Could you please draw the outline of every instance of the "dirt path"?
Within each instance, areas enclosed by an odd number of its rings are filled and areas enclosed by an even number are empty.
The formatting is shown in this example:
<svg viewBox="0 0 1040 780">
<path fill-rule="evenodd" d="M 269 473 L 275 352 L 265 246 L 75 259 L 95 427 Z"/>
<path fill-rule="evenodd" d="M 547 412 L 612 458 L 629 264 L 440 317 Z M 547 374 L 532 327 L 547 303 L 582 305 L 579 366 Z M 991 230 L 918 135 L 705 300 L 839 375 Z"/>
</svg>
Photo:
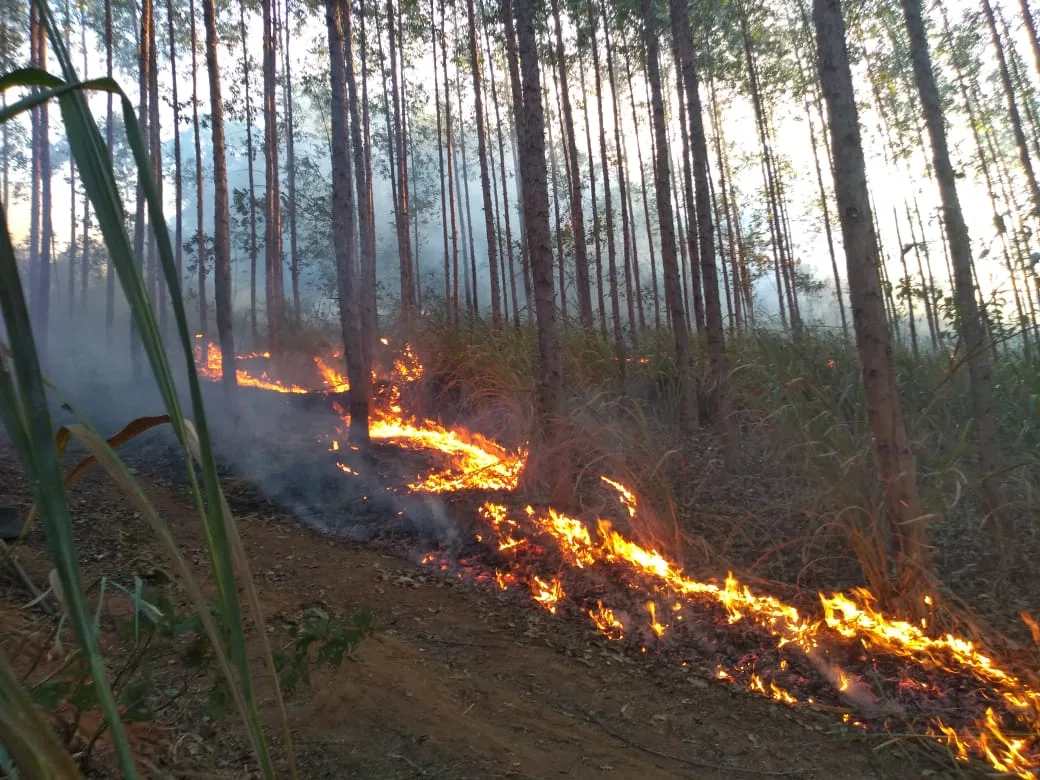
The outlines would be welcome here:
<svg viewBox="0 0 1040 780">
<path fill-rule="evenodd" d="M 446 575 L 364 547 L 316 535 L 278 511 L 237 500 L 241 531 L 271 627 L 317 605 L 340 617 L 365 604 L 375 613 L 379 629 L 337 673 L 315 673 L 288 703 L 303 778 L 639 778 L 731 778 L 767 776 L 810 778 L 892 778 L 957 776 L 910 740 L 875 749 L 883 740 L 845 727 L 836 715 L 786 707 L 614 644 L 574 621 L 554 617 L 510 593 L 497 594 L 454 582 Z M 163 563 L 161 555 L 109 482 L 95 474 L 76 488 L 73 501 L 87 573 L 141 573 Z M 201 534 L 183 490 L 162 480 L 146 479 L 147 489 L 194 561 L 205 559 Z M 178 726 L 224 776 L 245 777 L 250 758 L 243 742 L 232 735 L 213 740 L 197 736 L 189 722 Z M 0 454 L 0 503 L 24 504 L 26 492 L 10 456 Z M 47 576 L 41 540 L 34 537 L 18 555 L 40 582 Z"/>
</svg>

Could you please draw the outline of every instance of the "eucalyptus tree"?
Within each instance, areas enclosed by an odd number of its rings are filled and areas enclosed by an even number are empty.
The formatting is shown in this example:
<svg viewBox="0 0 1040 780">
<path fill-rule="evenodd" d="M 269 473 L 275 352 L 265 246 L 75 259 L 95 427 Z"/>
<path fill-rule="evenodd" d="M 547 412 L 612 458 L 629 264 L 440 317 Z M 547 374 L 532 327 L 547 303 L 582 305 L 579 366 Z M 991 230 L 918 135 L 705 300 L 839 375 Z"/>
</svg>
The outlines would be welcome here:
<svg viewBox="0 0 1040 780">
<path fill-rule="evenodd" d="M 216 0 L 202 0 L 204 21 L 206 32 L 206 58 L 209 80 L 211 147 L 213 160 L 214 214 L 214 291 L 217 326 L 223 366 L 222 378 L 225 389 L 230 392 L 237 382 L 232 320 L 231 270 L 229 212 L 223 102 L 218 54 L 218 45 Z"/>
<path fill-rule="evenodd" d="M 669 310 L 679 376 L 680 415 L 683 428 L 689 430 L 696 426 L 697 421 L 691 364 L 689 333 L 682 297 L 681 282 L 678 265 L 674 217 L 672 209 L 672 190 L 670 158 L 663 98 L 660 56 L 660 27 L 656 18 L 658 10 L 652 0 L 641 0 L 642 32 L 651 98 L 651 116 L 656 145 L 655 190 L 656 189 L 665 298 Z"/>
<path fill-rule="evenodd" d="M 893 540 L 897 582 L 872 582 L 883 601 L 912 589 L 926 563 L 927 550 L 917 490 L 915 462 L 903 422 L 880 275 L 880 261 L 867 187 L 866 166 L 840 0 L 813 0 L 820 84 L 827 107 L 834 160 L 833 176 L 841 226 L 858 354 L 870 420 L 873 450 L 883 494 L 886 537 Z"/>
<path fill-rule="evenodd" d="M 1000 450 L 994 418 L 991 361 L 985 342 L 985 330 L 976 299 L 971 245 L 957 189 L 956 176 L 949 153 L 943 106 L 937 85 L 923 17 L 921 0 L 901 0 L 905 22 L 910 39 L 910 50 L 914 74 L 932 149 L 933 164 L 943 207 L 943 220 L 953 269 L 959 330 L 963 337 L 969 371 L 975 428 L 981 468 L 984 474 L 984 494 L 990 511 L 996 511 L 1000 505 L 997 476 L 1000 465 Z"/>
<path fill-rule="evenodd" d="M 349 100 L 347 63 L 352 41 L 348 38 L 350 7 L 350 0 L 326 0 L 326 18 L 328 30 L 330 60 L 331 106 L 332 223 L 336 258 L 336 287 L 338 295 L 340 331 L 344 346 L 344 357 L 351 390 L 349 401 L 350 411 L 350 433 L 353 443 L 368 442 L 369 410 L 368 393 L 354 391 L 367 386 L 360 348 L 362 337 L 357 286 L 357 265 L 354 253 L 355 244 L 353 235 L 356 223 L 355 202 L 352 177 L 352 163 L 348 125 L 348 104 Z"/>
</svg>

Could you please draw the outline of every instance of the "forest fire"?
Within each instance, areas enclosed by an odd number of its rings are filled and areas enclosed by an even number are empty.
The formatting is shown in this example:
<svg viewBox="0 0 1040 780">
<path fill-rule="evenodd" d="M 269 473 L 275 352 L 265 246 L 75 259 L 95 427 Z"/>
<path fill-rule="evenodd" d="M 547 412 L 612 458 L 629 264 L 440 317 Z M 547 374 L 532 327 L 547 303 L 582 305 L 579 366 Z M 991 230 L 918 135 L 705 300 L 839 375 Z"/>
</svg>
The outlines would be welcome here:
<svg viewBox="0 0 1040 780">
<path fill-rule="evenodd" d="M 722 583 L 693 579 L 668 557 L 625 536 L 608 517 L 576 518 L 551 507 L 511 506 L 507 497 L 484 500 L 477 512 L 482 524 L 474 539 L 485 553 L 453 561 L 436 552 L 425 553 L 421 562 L 493 588 L 523 592 L 548 613 L 581 616 L 607 639 L 627 641 L 687 665 L 709 665 L 717 679 L 740 685 L 785 705 L 818 705 L 844 712 L 843 720 L 856 726 L 886 728 L 891 723 L 912 723 L 949 748 L 958 760 L 982 760 L 998 771 L 1021 777 L 1036 777 L 1040 766 L 1040 691 L 1000 666 L 972 642 L 952 635 L 930 636 L 922 624 L 890 619 L 876 609 L 871 593 L 860 588 L 848 594 L 819 594 L 819 616 L 810 616 L 770 595 L 754 593 L 730 574 Z M 500 495 L 514 492 L 526 461 L 526 451 L 512 453 L 485 437 L 410 417 L 401 407 L 401 389 L 422 376 L 422 364 L 406 346 L 389 371 L 389 393 L 373 412 L 370 435 L 405 449 L 430 452 L 444 464 L 406 485 L 415 493 L 492 492 Z M 604 475 L 600 482 L 617 495 L 619 520 L 638 524 L 641 513 L 637 496 L 629 487 Z M 340 392 L 350 385 L 330 364 L 316 358 L 316 367 L 324 387 L 313 392 Z M 296 394 L 306 390 L 237 369 L 240 384 Z M 199 347 L 200 370 L 207 379 L 221 379 L 219 354 L 212 345 L 204 355 Z M 330 434 L 330 450 L 341 452 L 340 441 Z M 338 464 L 344 475 L 357 476 L 353 468 Z M 728 641 L 739 644 L 738 652 L 726 652 Z"/>
</svg>

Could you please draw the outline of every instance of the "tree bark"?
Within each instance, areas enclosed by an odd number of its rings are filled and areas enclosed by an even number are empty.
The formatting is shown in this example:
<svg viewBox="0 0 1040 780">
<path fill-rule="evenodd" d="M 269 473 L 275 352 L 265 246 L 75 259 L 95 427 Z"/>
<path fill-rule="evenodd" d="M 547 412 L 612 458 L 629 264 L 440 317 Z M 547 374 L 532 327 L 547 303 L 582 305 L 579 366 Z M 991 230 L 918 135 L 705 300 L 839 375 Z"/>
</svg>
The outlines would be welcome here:
<svg viewBox="0 0 1040 780">
<path fill-rule="evenodd" d="M 250 88 L 252 67 L 247 40 L 245 17 L 245 0 L 239 0 L 239 27 L 243 50 L 243 78 L 246 119 L 246 147 L 248 160 L 247 171 L 249 207 L 250 305 L 250 320 L 251 334 L 254 345 L 258 342 L 259 336 L 257 322 L 257 275 L 258 253 L 257 218 L 254 169 L 255 155 L 253 137 L 253 114 Z"/>
<path fill-rule="evenodd" d="M 402 318 L 405 325 L 410 325 L 414 316 L 415 305 L 414 286 L 409 226 L 409 198 L 407 161 L 404 132 L 404 108 L 399 87 L 397 65 L 397 45 L 395 31 L 395 18 L 392 0 L 387 0 L 386 8 L 389 39 L 390 63 L 390 72 L 393 108 L 397 131 L 395 135 L 397 154 L 397 202 L 395 210 L 395 222 L 397 230 L 400 279 L 400 301 Z"/>
<path fill-rule="evenodd" d="M 531 260 L 535 295 L 539 370 L 536 385 L 537 428 L 535 442 L 551 444 L 558 419 L 563 385 L 562 363 L 558 331 L 555 314 L 553 273 L 548 210 L 548 190 L 545 142 L 545 121 L 541 93 L 534 14 L 531 0 L 515 0 L 515 14 L 518 58 L 521 71 L 523 118 L 519 148 L 524 197 L 524 227 Z M 508 17 L 513 17 L 512 0 L 503 0 L 503 12 Z"/>
<path fill-rule="evenodd" d="M 551 8 L 555 24 L 555 56 L 558 74 L 562 112 L 562 135 L 573 170 L 570 180 L 570 211 L 575 254 L 575 282 L 580 325 L 587 329 L 593 328 L 593 316 L 583 204 L 580 173 L 577 164 L 578 156 L 567 75 L 567 69 L 559 5 L 559 0 L 551 0 Z"/>
<path fill-rule="evenodd" d="M 213 166 L 214 206 L 214 292 L 218 335 L 222 358 L 222 379 L 226 394 L 230 397 L 237 383 L 233 330 L 231 286 L 231 258 L 228 190 L 223 108 L 218 58 L 218 41 L 215 0 L 203 0 L 203 10 L 206 33 L 206 56 L 209 84 L 211 117 L 210 122 Z"/>
<path fill-rule="evenodd" d="M 696 187 L 695 203 L 696 208 L 706 332 L 712 383 L 708 398 L 709 407 L 707 417 L 724 437 L 726 467 L 731 470 L 737 469 L 739 456 L 737 432 L 732 423 L 730 393 L 728 385 L 729 363 L 725 350 L 724 329 L 717 271 L 712 209 L 708 172 L 708 152 L 692 36 L 690 28 L 688 0 L 672 0 L 674 34 L 676 39 L 683 82 L 685 86 L 694 182 Z"/>
<path fill-rule="evenodd" d="M 345 19 L 349 14 L 349 0 L 326 0 L 326 18 L 329 38 L 331 90 L 333 234 L 336 257 L 336 276 L 339 301 L 339 316 L 346 368 L 351 388 L 349 399 L 350 409 L 350 437 L 353 442 L 367 442 L 369 419 L 368 396 L 361 390 L 367 386 L 360 351 L 361 333 L 353 234 L 355 226 L 355 215 L 350 146 L 347 127 L 348 77 L 346 64 L 349 58 Z"/>
<path fill-rule="evenodd" d="M 591 37 L 590 44 L 592 51 L 599 130 L 600 162 L 603 173 L 604 212 L 608 259 L 608 281 L 615 355 L 617 359 L 621 376 L 625 376 L 626 354 L 622 325 L 622 320 L 618 282 L 618 275 L 613 206 L 607 148 L 605 116 L 604 115 L 599 47 L 597 37 L 597 20 L 598 10 L 593 5 L 589 10 L 591 29 Z"/>
<path fill-rule="evenodd" d="M 279 174 L 278 112 L 276 94 L 277 83 L 275 31 L 273 13 L 275 0 L 262 0 L 263 48 L 264 122 L 265 190 L 265 245 L 266 301 L 268 349 L 274 356 L 281 352 L 281 334 L 283 327 L 283 304 L 282 221 Z"/>
<path fill-rule="evenodd" d="M 351 406 L 357 408 L 359 414 L 364 410 L 364 427 L 358 424 L 355 430 L 358 436 L 355 445 L 366 448 L 369 443 L 368 417 L 371 397 L 371 342 L 375 337 L 374 311 L 367 313 L 369 291 L 366 264 L 372 265 L 371 271 L 374 275 L 375 239 L 367 150 L 363 136 L 363 125 L 355 76 L 353 44 L 354 39 L 351 0 L 339 0 L 345 36 L 347 100 L 351 135 L 360 231 L 360 247 L 359 324 L 360 336 L 358 351 L 360 355 L 361 369 L 357 384 L 351 381 Z M 364 35 L 359 36 L 364 57 Z"/>
<path fill-rule="evenodd" d="M 290 275 L 293 300 L 293 313 L 295 321 L 299 324 L 301 315 L 300 264 L 298 241 L 297 216 L 296 160 L 295 149 L 295 123 L 290 50 L 290 1 L 285 0 L 283 60 L 284 77 L 283 100 L 285 115 L 287 198 L 289 226 L 290 256 Z"/>
<path fill-rule="evenodd" d="M 190 0 L 189 8 L 192 52 L 192 95 L 194 146 L 196 175 L 196 256 L 198 264 L 199 302 L 199 332 L 205 335 L 208 325 L 208 309 L 206 289 L 206 247 L 204 221 L 204 197 L 201 140 L 201 130 L 198 107 L 199 101 L 197 83 L 198 77 L 196 15 L 194 0 Z"/>
<path fill-rule="evenodd" d="M 878 593 L 885 600 L 906 590 L 919 579 L 921 568 L 927 565 L 924 526 L 920 519 L 915 462 L 904 428 L 879 273 L 879 260 L 866 183 L 865 164 L 840 0 L 813 0 L 820 82 L 827 106 L 835 165 L 834 181 L 845 251 L 855 334 L 871 424 L 873 448 L 884 496 L 888 531 L 894 548 L 898 578 L 893 591 Z"/>
<path fill-rule="evenodd" d="M 477 40 L 477 24 L 473 0 L 467 0 L 467 12 L 469 31 L 469 57 L 473 83 L 474 95 L 475 120 L 478 144 L 478 155 L 484 210 L 491 292 L 491 312 L 493 329 L 498 330 L 501 324 L 500 287 L 495 239 L 494 208 L 491 192 L 484 110 L 482 93 L 478 45 Z"/>
<path fill-rule="evenodd" d="M 681 283 L 677 259 L 674 217 L 672 207 L 669 152 L 661 81 L 659 32 L 654 15 L 653 0 L 641 0 L 644 42 L 651 95 L 651 115 L 656 144 L 655 184 L 660 231 L 661 254 L 666 302 L 670 313 L 675 345 L 677 370 L 679 375 L 680 423 L 684 430 L 689 431 L 697 426 L 695 395 L 690 367 L 689 333 L 682 298 Z"/>
<path fill-rule="evenodd" d="M 941 100 L 933 70 L 922 13 L 921 0 L 901 0 L 905 21 L 909 34 L 913 68 L 932 147 L 933 163 L 940 190 L 946 234 L 949 242 L 961 332 L 967 349 L 970 382 L 981 468 L 984 474 L 984 491 L 989 510 L 994 512 L 1000 505 L 997 476 L 1000 465 L 1000 453 L 993 413 L 991 366 L 988 352 L 985 348 L 985 333 L 976 300 L 972 272 L 972 258 L 970 241 L 957 193 L 956 180 L 948 148 Z"/>
</svg>

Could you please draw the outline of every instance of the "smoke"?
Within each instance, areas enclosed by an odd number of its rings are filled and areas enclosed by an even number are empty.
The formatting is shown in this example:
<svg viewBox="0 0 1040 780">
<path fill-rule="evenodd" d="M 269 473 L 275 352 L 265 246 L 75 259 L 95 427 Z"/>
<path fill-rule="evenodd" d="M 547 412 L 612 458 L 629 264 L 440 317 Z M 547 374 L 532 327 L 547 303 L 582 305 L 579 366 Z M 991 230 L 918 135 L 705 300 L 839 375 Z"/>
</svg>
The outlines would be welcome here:
<svg viewBox="0 0 1040 780">
<path fill-rule="evenodd" d="M 416 464 L 417 455 L 376 443 L 374 453 L 363 458 L 348 449 L 330 453 L 330 440 L 346 441 L 346 424 L 332 400 L 319 393 L 300 395 L 239 387 L 230 402 L 220 384 L 202 379 L 202 392 L 206 421 L 221 474 L 235 479 L 229 482 L 233 507 L 240 497 L 247 505 L 258 500 L 289 512 L 315 530 L 357 540 L 411 538 L 459 549 L 463 537 L 450 510 L 439 497 L 410 495 L 404 487 L 428 463 Z M 83 421 L 108 438 L 138 417 L 163 415 L 167 411 L 143 349 L 135 372 L 128 309 L 117 288 L 112 329 L 107 326 L 104 285 L 89 289 L 85 307 L 78 302 L 73 312 L 55 301 L 47 328 L 44 373 L 52 386 L 50 402 L 55 427 Z M 120 455 L 140 473 L 187 489 L 186 460 L 169 425 L 146 432 L 121 448 Z M 186 362 L 180 340 L 169 338 L 167 348 L 178 398 L 185 416 L 197 422 L 189 399 Z M 319 386 L 316 374 L 283 377 L 306 386 Z M 44 331 L 36 324 L 37 346 L 43 346 Z M 344 473 L 340 465 L 349 457 L 353 474 Z M 83 454 L 74 448 L 65 462 L 74 462 Z M 294 366 L 293 373 L 306 374 Z"/>
</svg>

